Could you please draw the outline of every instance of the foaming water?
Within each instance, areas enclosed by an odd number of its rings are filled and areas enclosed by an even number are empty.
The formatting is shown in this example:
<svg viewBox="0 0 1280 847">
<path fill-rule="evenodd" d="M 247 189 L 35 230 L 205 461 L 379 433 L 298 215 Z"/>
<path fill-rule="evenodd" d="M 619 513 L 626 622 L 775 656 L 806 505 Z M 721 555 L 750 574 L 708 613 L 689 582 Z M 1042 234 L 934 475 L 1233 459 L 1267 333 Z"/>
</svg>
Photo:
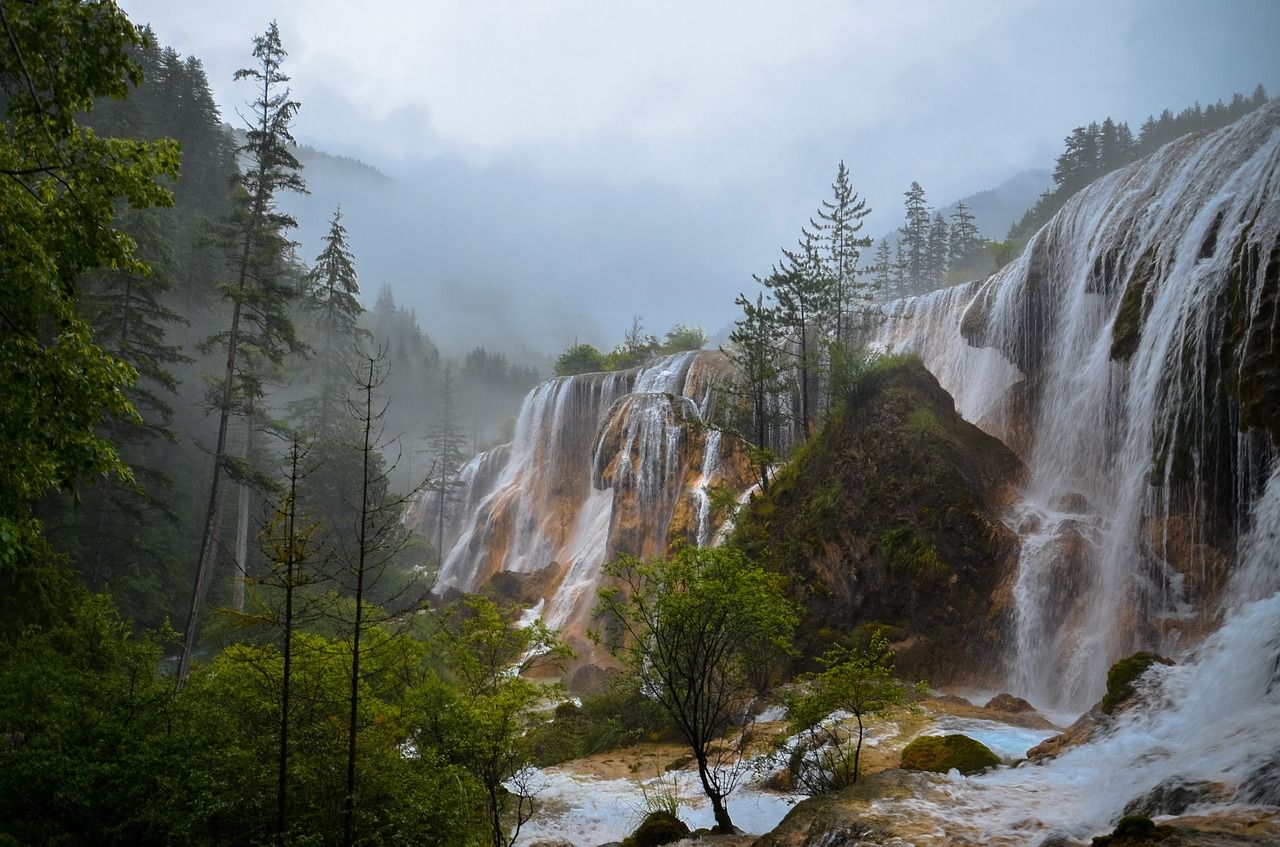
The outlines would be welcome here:
<svg viewBox="0 0 1280 847">
<path fill-rule="evenodd" d="M 434 590 L 476 591 L 500 571 L 519 574 L 532 581 L 542 598 L 548 625 L 581 642 L 602 580 L 601 565 L 618 553 L 646 556 L 661 555 L 674 537 L 702 545 L 714 539 L 719 528 L 706 488 L 721 484 L 736 492 L 746 488 L 744 464 L 718 431 L 704 426 L 728 363 L 718 352 L 688 352 L 665 357 L 648 366 L 623 372 L 554 378 L 536 387 L 522 404 L 512 444 L 473 459 L 460 474 L 466 507 L 446 536 L 448 550 Z M 417 507 L 419 529 L 427 535 L 436 501 L 428 496 Z"/>
<path fill-rule="evenodd" d="M 1274 251 L 1280 231 L 1280 106 L 1273 103 L 1221 131 L 1184 138 L 1080 191 L 1032 240 L 1018 260 L 988 279 L 889 304 L 879 344 L 919 354 L 954 398 L 961 414 L 1016 449 L 1029 468 L 1021 499 L 1006 519 L 1023 539 L 1008 637 L 1009 679 L 1013 692 L 1053 709 L 1084 709 L 1100 695 L 1108 665 L 1139 646 L 1180 653 L 1215 626 L 1242 530 L 1240 520 L 1262 489 L 1275 455 L 1266 436 L 1241 426 L 1242 411 L 1231 386 L 1278 354 L 1268 344 L 1268 297 L 1274 297 Z M 1227 318 L 1234 313 L 1236 325 L 1228 336 Z"/>
</svg>

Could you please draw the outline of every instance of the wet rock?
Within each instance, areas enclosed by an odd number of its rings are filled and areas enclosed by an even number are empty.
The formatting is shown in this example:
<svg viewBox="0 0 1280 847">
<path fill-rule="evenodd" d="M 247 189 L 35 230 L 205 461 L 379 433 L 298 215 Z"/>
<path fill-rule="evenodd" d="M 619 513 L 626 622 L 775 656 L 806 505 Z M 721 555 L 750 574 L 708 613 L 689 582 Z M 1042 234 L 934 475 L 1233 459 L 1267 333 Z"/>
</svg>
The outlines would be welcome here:
<svg viewBox="0 0 1280 847">
<path fill-rule="evenodd" d="M 598 694 L 606 690 L 611 682 L 618 674 L 617 670 L 603 668 L 593 662 L 579 666 L 571 675 L 567 684 L 568 690 L 574 694 L 585 695 Z"/>
<path fill-rule="evenodd" d="M 1124 815 L 1144 815 L 1152 817 L 1158 815 L 1180 815 L 1193 805 L 1208 802 L 1221 803 L 1229 801 L 1233 793 L 1231 788 L 1222 784 L 1202 781 L 1189 781 L 1173 778 L 1160 783 L 1154 788 L 1129 802 L 1122 811 Z"/>
<path fill-rule="evenodd" d="M 1114 715 L 1131 700 L 1135 692 L 1135 685 L 1154 664 L 1173 665 L 1172 660 L 1147 651 L 1141 651 L 1115 663 L 1108 671 L 1107 680 L 1107 691 L 1099 705 L 1104 714 Z"/>
<path fill-rule="evenodd" d="M 634 832 L 621 843 L 621 847 L 659 847 L 679 841 L 690 833 L 689 827 L 672 813 L 665 811 L 656 811 L 648 814 Z"/>
<path fill-rule="evenodd" d="M 953 734 L 944 736 L 920 736 L 905 747 L 902 754 L 902 768 L 910 770 L 919 770 L 946 773 L 954 769 L 965 775 L 975 774 L 1000 764 L 1000 758 L 982 743 L 961 734 Z"/>
<path fill-rule="evenodd" d="M 1035 707 L 1027 701 L 1006 692 L 997 695 L 987 702 L 984 708 L 992 710 L 1014 714 L 1019 714 L 1035 712 Z"/>
<path fill-rule="evenodd" d="M 1088 742 L 1109 720 L 1098 703 L 1074 722 L 1062 733 L 1045 740 L 1027 751 L 1027 758 L 1035 762 L 1039 762 L 1054 758 L 1066 750 Z"/>
</svg>

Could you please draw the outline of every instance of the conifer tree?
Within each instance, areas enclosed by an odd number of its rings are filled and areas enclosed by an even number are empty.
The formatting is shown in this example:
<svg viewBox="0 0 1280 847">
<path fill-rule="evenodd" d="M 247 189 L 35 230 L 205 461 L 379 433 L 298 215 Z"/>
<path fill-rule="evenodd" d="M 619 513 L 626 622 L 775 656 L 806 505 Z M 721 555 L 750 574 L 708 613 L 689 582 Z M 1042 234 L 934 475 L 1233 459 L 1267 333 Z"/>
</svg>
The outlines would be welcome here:
<svg viewBox="0 0 1280 847">
<path fill-rule="evenodd" d="M 295 412 L 307 429 L 321 439 L 325 437 L 344 406 L 349 374 L 354 356 L 367 333 L 359 327 L 359 319 L 364 310 L 358 301 L 359 289 L 354 261 L 339 208 L 331 218 L 328 231 L 323 238 L 324 246 L 304 280 L 305 290 L 303 304 L 312 319 L 314 352 L 308 363 L 311 379 L 316 385 L 316 394 L 295 404 Z"/>
<path fill-rule="evenodd" d="M 893 264 L 891 247 L 887 238 L 882 238 L 878 243 L 875 258 L 875 282 L 881 298 L 890 298 L 896 295 L 893 277 Z"/>
<path fill-rule="evenodd" d="M 933 290 L 944 284 L 949 267 L 948 227 L 940 211 L 935 214 L 929 229 L 926 251 L 926 290 Z"/>
<path fill-rule="evenodd" d="M 223 287 L 223 296 L 230 301 L 232 312 L 228 329 L 211 337 L 204 345 L 207 350 L 225 351 L 225 368 L 210 397 L 220 416 L 212 477 L 184 641 L 176 679 L 179 688 L 185 683 L 197 634 L 200 610 L 212 575 L 222 526 L 223 480 L 230 469 L 245 477 L 244 455 L 237 467 L 230 452 L 229 436 L 233 414 L 250 421 L 264 392 L 264 368 L 281 363 L 286 355 L 301 348 L 287 310 L 296 293 L 284 270 L 283 254 L 293 246 L 284 233 L 297 223 L 274 205 L 278 191 L 306 191 L 298 161 L 288 148 L 293 142 L 289 127 L 300 104 L 290 99 L 281 65 L 287 55 L 274 20 L 263 35 L 255 37 L 253 53 L 258 65 L 236 71 L 235 79 L 249 79 L 260 89 L 252 105 L 252 119 L 241 154 L 249 168 L 241 175 L 236 203 L 224 231 L 234 280 Z"/>
<path fill-rule="evenodd" d="M 845 316 L 853 300 L 866 299 L 865 286 L 859 287 L 857 281 L 860 250 L 871 246 L 873 239 L 858 235 L 862 228 L 864 219 L 872 211 L 852 188 L 848 170 L 841 159 L 832 187 L 832 199 L 823 200 L 816 219 L 811 219 L 812 239 L 821 245 L 821 257 L 825 264 L 825 276 L 831 280 L 834 340 L 836 347 L 843 349 L 845 342 Z"/>
<path fill-rule="evenodd" d="M 820 370 L 818 336 L 824 316 L 830 314 L 834 298 L 831 280 L 825 275 L 825 268 L 814 239 L 806 234 L 797 251 L 783 251 L 783 259 L 761 283 L 771 291 L 776 305 L 774 313 L 777 325 L 786 341 L 784 347 L 790 354 L 796 374 L 798 406 L 796 420 L 802 437 L 807 438 L 816 420 L 815 402 L 819 395 L 818 387 Z"/>
<path fill-rule="evenodd" d="M 930 217 L 924 190 L 919 183 L 913 181 L 904 196 L 905 222 L 900 231 L 899 245 L 906 259 L 905 279 L 907 287 L 911 293 L 919 293 L 928 277 L 928 245 L 930 226 Z"/>
<path fill-rule="evenodd" d="M 445 526 L 449 513 L 451 495 L 457 484 L 457 473 L 466 459 L 466 436 L 457 418 L 454 384 L 451 365 L 445 365 L 442 372 L 436 417 L 427 442 L 427 449 L 431 459 L 433 472 L 427 487 L 436 493 L 436 513 L 435 518 L 436 542 L 439 564 L 443 564 L 445 553 Z"/>
<path fill-rule="evenodd" d="M 762 491 L 768 493 L 770 484 L 769 471 L 775 457 L 776 413 L 776 398 L 780 390 L 780 377 L 778 340 L 775 311 L 765 304 L 764 295 L 759 293 L 754 303 L 741 294 L 734 302 L 743 309 L 743 316 L 736 321 L 729 337 L 731 346 L 724 351 L 735 365 L 736 380 L 728 390 L 746 409 L 745 419 L 737 429 L 739 434 L 752 445 L 751 459 Z"/>
<path fill-rule="evenodd" d="M 974 217 L 967 207 L 961 200 L 951 216 L 949 239 L 949 264 L 953 267 L 958 267 L 969 262 L 983 245 L 974 221 Z"/>
</svg>

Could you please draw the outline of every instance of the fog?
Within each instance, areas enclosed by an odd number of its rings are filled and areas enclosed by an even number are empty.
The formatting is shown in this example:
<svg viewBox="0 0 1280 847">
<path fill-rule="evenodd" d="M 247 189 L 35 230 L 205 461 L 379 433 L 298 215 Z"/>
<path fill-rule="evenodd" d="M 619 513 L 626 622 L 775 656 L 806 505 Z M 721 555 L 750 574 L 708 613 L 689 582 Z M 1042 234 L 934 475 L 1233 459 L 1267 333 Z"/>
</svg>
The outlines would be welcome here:
<svg viewBox="0 0 1280 847">
<path fill-rule="evenodd" d="M 121 4 L 136 22 L 152 22 L 161 42 L 202 59 L 226 121 L 250 94 L 231 77 L 248 59 L 251 37 L 276 17 L 287 47 L 294 97 L 302 103 L 294 134 L 316 150 L 366 161 L 388 178 L 323 157 L 309 156 L 311 196 L 284 201 L 300 218 L 301 256 L 315 256 L 325 219 L 339 202 L 350 230 L 368 304 L 385 281 L 446 351 L 482 345 L 515 353 L 528 347 L 552 353 L 576 339 L 611 346 L 637 314 L 657 334 L 678 321 L 702 325 L 712 334 L 733 319 L 733 297 L 769 266 L 825 196 L 839 159 L 848 163 L 855 188 L 874 208 L 866 230 L 877 237 L 899 224 L 904 188 L 918 179 L 937 208 L 1013 179 L 1021 193 L 1007 202 L 1014 217 L 1073 127 L 1111 115 L 1136 127 L 1148 114 L 1251 91 L 1259 82 L 1279 92 L 1280 3 L 1268 2 L 915 2 L 770 4 L 734 2 L 611 6 L 583 1 L 543 4 L 369 2 L 354 8 L 339 2 L 222 2 L 198 4 L 129 0 Z M 995 222 L 983 234 L 1000 238 L 1007 223 Z"/>
</svg>

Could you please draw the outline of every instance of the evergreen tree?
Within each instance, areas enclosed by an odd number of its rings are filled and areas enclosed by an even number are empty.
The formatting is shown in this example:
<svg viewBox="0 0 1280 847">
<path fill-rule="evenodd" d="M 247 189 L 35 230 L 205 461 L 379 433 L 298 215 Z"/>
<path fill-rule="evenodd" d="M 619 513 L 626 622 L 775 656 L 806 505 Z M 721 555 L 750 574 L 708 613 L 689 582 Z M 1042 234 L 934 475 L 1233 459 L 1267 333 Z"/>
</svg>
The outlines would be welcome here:
<svg viewBox="0 0 1280 847">
<path fill-rule="evenodd" d="M 785 340 L 783 348 L 789 352 L 796 373 L 797 397 L 796 421 L 803 437 L 808 437 L 816 420 L 815 401 L 819 395 L 818 386 L 820 369 L 818 335 L 824 317 L 830 313 L 834 298 L 832 281 L 825 274 L 825 267 L 813 238 L 806 235 L 797 251 L 784 251 L 783 259 L 761 283 L 771 291 L 776 305 L 774 312 L 776 324 Z"/>
<path fill-rule="evenodd" d="M 737 433 L 752 445 L 751 459 L 762 491 L 769 492 L 769 470 L 776 455 L 776 437 L 778 425 L 775 400 L 781 389 L 777 330 L 774 310 L 766 306 L 762 292 L 753 303 L 741 293 L 735 301 L 743 310 L 743 316 L 736 321 L 729 336 L 730 348 L 724 351 L 735 365 L 736 381 L 729 387 L 729 393 L 738 401 L 737 408 L 745 410 L 742 421 L 735 421 Z"/>
<path fill-rule="evenodd" d="M 249 427 L 264 391 L 265 367 L 281 363 L 286 354 L 300 348 L 287 310 L 296 293 L 283 271 L 286 252 L 293 246 L 284 233 L 297 223 L 274 205 L 278 191 L 305 191 L 297 159 L 288 148 L 294 141 L 288 129 L 300 104 L 290 99 L 281 64 L 287 56 L 274 21 L 265 34 L 255 37 L 253 53 L 258 66 L 237 70 L 235 79 L 250 79 L 261 89 L 252 105 L 252 119 L 241 154 L 249 167 L 240 178 L 240 190 L 225 232 L 234 280 L 222 289 L 232 308 L 230 326 L 207 341 L 204 349 L 225 351 L 225 367 L 211 398 L 219 416 L 214 465 L 184 642 L 177 673 L 177 686 L 184 685 L 197 635 L 200 610 L 212 575 L 222 525 L 222 482 L 230 469 L 243 479 L 250 439 L 246 436 L 240 463 L 233 463 L 229 438 L 232 415 L 241 416 Z M 241 516 L 247 511 L 242 500 Z"/>
<path fill-rule="evenodd" d="M 893 267 L 891 247 L 887 238 L 882 238 L 878 244 L 875 257 L 875 282 L 881 298 L 890 298 L 896 295 L 896 288 L 893 277 Z"/>
<path fill-rule="evenodd" d="M 940 211 L 934 215 L 929 231 L 926 248 L 926 290 L 933 290 L 944 284 L 949 268 L 948 226 Z"/>
<path fill-rule="evenodd" d="M 949 263 L 953 268 L 967 264 L 984 246 L 975 224 L 973 215 L 961 200 L 952 215 L 949 236 Z"/>
<path fill-rule="evenodd" d="M 871 211 L 866 202 L 853 191 L 846 166 L 841 159 L 832 187 L 832 199 L 823 200 L 816 219 L 810 219 L 813 240 L 821 245 L 821 256 L 825 264 L 825 276 L 831 280 L 832 294 L 834 341 L 837 347 L 843 349 L 846 342 L 846 314 L 853 302 L 868 300 L 866 286 L 859 286 L 857 279 L 860 250 L 871 246 L 873 239 L 858 235 L 863 226 L 863 220 Z"/>
<path fill-rule="evenodd" d="M 928 244 L 930 228 L 930 216 L 924 190 L 919 183 L 913 181 L 904 196 L 905 222 L 900 231 L 899 244 L 906 258 L 906 286 L 912 294 L 921 292 L 928 277 Z"/>
<path fill-rule="evenodd" d="M 305 290 L 303 304 L 313 320 L 313 355 L 308 364 L 313 381 L 317 383 L 317 394 L 294 405 L 295 411 L 308 431 L 323 439 L 344 405 L 349 375 L 354 356 L 367 333 L 358 326 L 363 309 L 358 300 L 359 290 L 354 259 L 348 244 L 346 228 L 341 224 L 341 212 L 338 208 L 330 221 L 329 230 L 323 238 L 324 246 L 304 280 Z"/>
<path fill-rule="evenodd" d="M 445 529 L 451 506 L 450 497 L 457 484 L 457 474 L 466 459 L 466 436 L 458 421 L 451 367 L 447 365 L 443 368 L 436 417 L 426 446 L 432 463 L 432 476 L 427 488 L 435 493 L 435 529 L 438 563 L 443 564 L 445 553 Z"/>
</svg>

